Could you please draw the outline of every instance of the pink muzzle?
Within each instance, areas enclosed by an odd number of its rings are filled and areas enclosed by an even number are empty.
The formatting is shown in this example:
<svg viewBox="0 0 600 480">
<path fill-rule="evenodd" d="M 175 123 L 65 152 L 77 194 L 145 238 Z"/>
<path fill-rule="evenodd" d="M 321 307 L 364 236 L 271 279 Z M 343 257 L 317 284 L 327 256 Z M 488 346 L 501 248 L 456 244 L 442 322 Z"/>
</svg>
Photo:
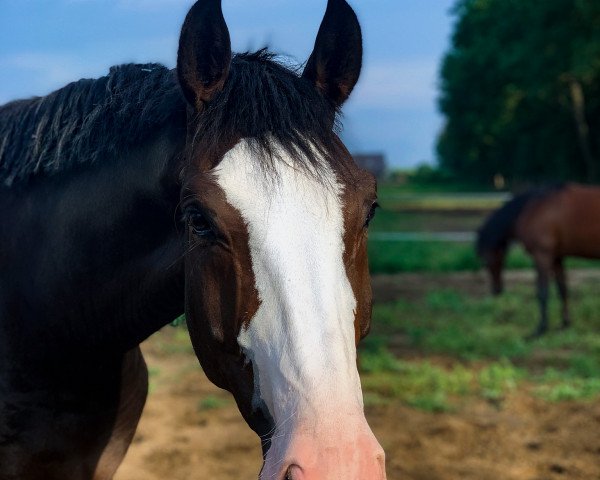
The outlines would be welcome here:
<svg viewBox="0 0 600 480">
<path fill-rule="evenodd" d="M 292 426 L 289 433 L 276 431 L 259 480 L 385 480 L 385 453 L 375 438 L 363 416 L 343 418 L 339 413 L 337 421 L 331 418 L 318 424 L 305 422 Z"/>
</svg>

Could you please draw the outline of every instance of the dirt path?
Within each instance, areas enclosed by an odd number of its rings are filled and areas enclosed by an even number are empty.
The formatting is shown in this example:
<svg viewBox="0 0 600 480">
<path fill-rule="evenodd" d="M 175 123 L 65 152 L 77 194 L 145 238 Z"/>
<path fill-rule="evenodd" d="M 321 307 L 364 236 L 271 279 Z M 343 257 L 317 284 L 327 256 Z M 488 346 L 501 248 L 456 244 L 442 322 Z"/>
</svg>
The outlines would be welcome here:
<svg viewBox="0 0 600 480">
<path fill-rule="evenodd" d="M 214 386 L 202 372 L 192 351 L 183 344 L 175 329 L 168 327 L 152 337 L 142 345 L 151 376 L 150 387 L 151 391 L 135 438 L 124 463 L 119 470 L 114 480 L 192 480 L 256 478 L 260 465 L 261 452 L 256 436 L 243 421 L 230 395 Z"/>
<path fill-rule="evenodd" d="M 476 401 L 463 405 L 457 412 L 438 414 L 426 413 L 398 404 L 367 408 L 367 417 L 387 453 L 388 479 L 425 480 L 600 480 L 600 403 L 570 403 L 550 404 L 519 391 L 504 402 L 501 409 L 483 401 Z M 175 329 L 166 328 L 144 343 L 143 349 L 151 371 L 151 393 L 134 442 L 115 480 L 235 480 L 256 478 L 260 465 L 260 451 L 257 439 L 243 421 L 229 395 L 213 386 L 202 373 L 186 340 Z M 433 275 L 380 277 L 373 279 L 377 294 L 382 299 L 395 298 L 399 295 L 423 295 L 426 290 L 452 281 L 476 292 L 483 289 L 481 278 L 473 274 L 460 274 L 452 277 Z M 600 275 L 598 271 L 572 275 L 574 282 L 581 276 Z M 529 281 L 529 275 L 518 273 L 513 280 Z"/>
</svg>

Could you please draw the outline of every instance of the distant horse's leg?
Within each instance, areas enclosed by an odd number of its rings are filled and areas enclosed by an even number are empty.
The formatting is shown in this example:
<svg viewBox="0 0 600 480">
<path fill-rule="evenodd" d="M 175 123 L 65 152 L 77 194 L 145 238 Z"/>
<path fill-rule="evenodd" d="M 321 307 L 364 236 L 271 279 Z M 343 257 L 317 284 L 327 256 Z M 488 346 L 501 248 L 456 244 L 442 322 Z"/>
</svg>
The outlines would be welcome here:
<svg viewBox="0 0 600 480">
<path fill-rule="evenodd" d="M 540 308 L 540 320 L 537 327 L 530 336 L 530 338 L 535 338 L 544 334 L 548 329 L 548 316 L 547 312 L 548 294 L 549 280 L 552 269 L 552 262 L 549 256 L 544 254 L 540 255 L 535 255 L 534 257 L 537 275 L 537 295 Z"/>
<path fill-rule="evenodd" d="M 93 480 L 111 480 L 122 461 L 132 440 L 145 403 L 148 389 L 148 374 L 146 364 L 139 347 L 137 347 L 126 353 L 123 363 L 121 379 L 121 387 L 120 398 L 117 416 L 109 441 L 100 458 L 94 474 Z"/>
<path fill-rule="evenodd" d="M 566 273 L 564 267 L 562 258 L 557 258 L 554 264 L 554 268 L 558 290 L 562 303 L 562 328 L 568 328 L 571 324 L 569 313 L 568 302 L 568 296 L 566 278 Z"/>
</svg>

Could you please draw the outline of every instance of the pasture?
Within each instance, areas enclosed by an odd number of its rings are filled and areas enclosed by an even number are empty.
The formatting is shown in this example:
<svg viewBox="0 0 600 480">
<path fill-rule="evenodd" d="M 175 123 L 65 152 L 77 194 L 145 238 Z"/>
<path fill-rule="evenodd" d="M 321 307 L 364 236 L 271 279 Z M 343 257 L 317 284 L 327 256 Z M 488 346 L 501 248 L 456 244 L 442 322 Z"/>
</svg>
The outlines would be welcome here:
<svg viewBox="0 0 600 480">
<path fill-rule="evenodd" d="M 559 313 L 555 294 L 550 303 L 551 333 L 530 343 L 522 340 L 538 320 L 530 261 L 522 251 L 516 250 L 510 256 L 505 295 L 495 298 L 489 296 L 487 281 L 468 242 L 428 241 L 380 241 L 371 239 L 370 250 L 375 300 L 372 331 L 360 348 L 360 367 L 367 417 L 387 455 L 388 478 L 413 480 L 494 479 L 520 480 L 600 478 L 600 315 L 600 272 L 592 262 L 578 260 L 570 263 L 573 329 L 558 331 Z M 255 478 L 260 466 L 260 450 L 255 436 L 243 422 L 230 395 L 213 386 L 199 369 L 184 326 L 163 328 L 142 346 L 150 369 L 151 392 L 135 440 L 115 480 L 218 479 Z M 488 210 L 501 202 L 503 195 L 443 194 L 410 194 L 384 185 L 380 192 L 381 209 L 373 223 L 372 234 L 391 232 L 425 233 L 473 231 Z"/>
<path fill-rule="evenodd" d="M 380 208 L 370 227 L 369 260 L 372 273 L 477 271 L 480 267 L 480 261 L 476 257 L 472 242 L 476 230 L 490 211 L 500 206 L 509 197 L 506 193 L 490 192 L 479 193 L 447 191 L 430 192 L 423 186 L 398 186 L 385 183 L 379 187 L 378 197 Z M 533 264 L 530 258 L 519 245 L 510 250 L 506 264 L 507 269 L 531 269 Z M 600 262 L 569 258 L 566 264 L 568 268 L 600 267 Z"/>
</svg>

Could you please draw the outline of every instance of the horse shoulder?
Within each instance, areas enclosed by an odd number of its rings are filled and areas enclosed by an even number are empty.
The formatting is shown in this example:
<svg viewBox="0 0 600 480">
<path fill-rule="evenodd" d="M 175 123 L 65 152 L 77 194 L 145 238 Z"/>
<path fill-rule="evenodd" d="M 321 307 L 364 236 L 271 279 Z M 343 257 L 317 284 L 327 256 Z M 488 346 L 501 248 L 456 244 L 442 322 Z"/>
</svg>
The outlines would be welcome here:
<svg viewBox="0 0 600 480">
<path fill-rule="evenodd" d="M 529 253 L 534 254 L 537 252 L 551 252 L 555 250 L 557 240 L 555 235 L 557 222 L 556 215 L 548 207 L 547 199 L 533 200 L 530 204 L 526 206 L 516 222 L 515 231 L 515 236 L 523 245 Z"/>
<path fill-rule="evenodd" d="M 562 199 L 562 214 L 561 229 L 563 233 L 565 253 L 569 255 L 589 257 L 595 258 L 600 257 L 600 188 L 591 186 L 572 184 L 565 189 Z"/>
</svg>

